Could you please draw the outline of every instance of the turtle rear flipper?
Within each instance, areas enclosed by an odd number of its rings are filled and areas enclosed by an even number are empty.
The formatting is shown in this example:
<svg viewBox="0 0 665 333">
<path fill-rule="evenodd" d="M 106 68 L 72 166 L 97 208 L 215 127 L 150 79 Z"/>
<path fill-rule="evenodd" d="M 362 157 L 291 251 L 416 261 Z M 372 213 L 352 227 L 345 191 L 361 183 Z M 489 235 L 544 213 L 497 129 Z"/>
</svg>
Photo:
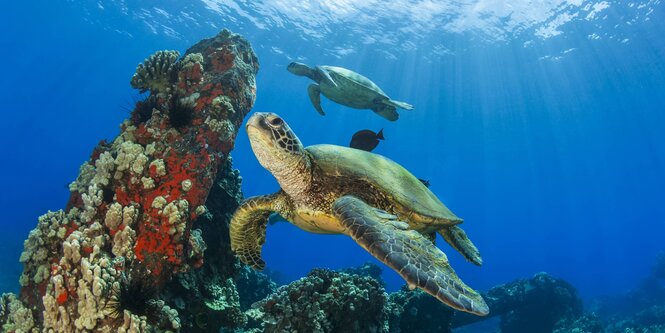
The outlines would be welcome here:
<svg viewBox="0 0 665 333">
<path fill-rule="evenodd" d="M 480 253 L 476 247 L 467 236 L 463 229 L 458 226 L 452 226 L 439 230 L 440 235 L 454 248 L 459 252 L 469 261 L 478 266 L 482 265 L 482 259 Z"/>
<path fill-rule="evenodd" d="M 336 200 L 333 206 L 333 211 L 348 235 L 371 254 L 399 273 L 406 280 L 410 287 L 418 287 L 455 309 L 481 315 L 489 314 L 489 309 L 481 296 L 461 281 L 449 264 L 446 255 L 442 252 L 420 233 L 408 229 L 408 224 L 398 220 L 395 216 L 372 207 L 356 197 L 350 196 L 345 196 Z"/>
<path fill-rule="evenodd" d="M 395 121 L 399 118 L 399 114 L 397 112 L 395 107 L 390 105 L 380 104 L 379 106 L 375 106 L 372 110 L 379 115 L 390 121 Z"/>
<path fill-rule="evenodd" d="M 321 96 L 320 86 L 317 84 L 310 84 L 308 87 L 308 94 L 311 102 L 314 107 L 319 114 L 324 115 L 325 115 L 325 113 L 322 109 L 321 104 L 321 99 L 320 94 Z"/>
<path fill-rule="evenodd" d="M 415 108 L 411 105 L 405 102 L 388 99 L 389 100 L 384 101 L 384 103 L 395 107 L 410 111 L 414 109 Z"/>
<path fill-rule="evenodd" d="M 279 201 L 284 199 L 282 191 L 274 194 L 254 197 L 245 200 L 235 212 L 230 223 L 230 232 L 231 248 L 242 262 L 256 269 L 261 270 L 265 267 L 265 263 L 261 257 L 261 251 L 266 238 L 266 230 L 268 219 L 272 213 L 278 211 Z"/>
</svg>

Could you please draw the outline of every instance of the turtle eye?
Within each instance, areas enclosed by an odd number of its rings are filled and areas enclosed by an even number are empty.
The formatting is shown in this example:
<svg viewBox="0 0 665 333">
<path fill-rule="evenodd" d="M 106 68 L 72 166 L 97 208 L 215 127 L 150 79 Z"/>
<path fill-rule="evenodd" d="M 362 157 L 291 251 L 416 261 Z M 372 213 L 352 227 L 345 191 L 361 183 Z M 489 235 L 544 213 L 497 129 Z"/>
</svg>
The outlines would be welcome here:
<svg viewBox="0 0 665 333">
<path fill-rule="evenodd" d="M 278 117 L 274 117 L 276 118 L 269 119 L 268 121 L 271 126 L 278 127 L 282 125 L 284 123 L 282 119 Z"/>
</svg>

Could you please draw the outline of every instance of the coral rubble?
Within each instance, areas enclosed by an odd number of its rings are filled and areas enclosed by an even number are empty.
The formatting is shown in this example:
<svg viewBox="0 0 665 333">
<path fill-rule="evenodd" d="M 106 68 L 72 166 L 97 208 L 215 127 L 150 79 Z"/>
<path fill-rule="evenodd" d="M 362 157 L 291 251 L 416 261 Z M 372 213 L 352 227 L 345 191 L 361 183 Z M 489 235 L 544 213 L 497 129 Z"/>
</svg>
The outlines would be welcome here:
<svg viewBox="0 0 665 333">
<path fill-rule="evenodd" d="M 237 173 L 230 171 L 230 154 L 239 125 L 254 103 L 258 62 L 248 42 L 241 37 L 226 30 L 191 47 L 181 59 L 177 51 L 159 51 L 139 65 L 131 82 L 132 87 L 151 93 L 147 100 L 138 103 L 130 119 L 122 123 L 120 134 L 111 142 L 102 141 L 94 150 L 89 160 L 81 166 L 79 176 L 70 186 L 71 195 L 65 209 L 44 214 L 26 241 L 20 260 L 24 265 L 20 297 L 2 296 L 0 319 L 5 331 L 27 332 L 31 330 L 58 332 L 101 331 L 137 332 L 154 330 L 177 331 L 182 328 L 181 317 L 188 318 L 187 308 L 178 304 L 169 287 L 181 280 L 196 279 L 186 274 L 205 265 L 208 238 L 204 233 L 211 222 L 199 217 L 210 213 L 206 207 L 208 196 L 219 181 L 238 181 Z M 225 307 L 218 299 L 225 299 L 238 317 L 245 317 L 239 309 L 237 291 L 229 273 L 206 287 L 209 299 L 203 302 L 218 312 Z M 232 195 L 231 210 L 241 196 L 237 185 Z M 223 230 L 227 218 L 221 213 L 214 222 Z M 242 319 L 234 319 L 236 326 L 244 324 Z M 229 266 L 236 265 L 232 258 Z M 151 288 L 139 287 L 149 284 Z"/>
</svg>

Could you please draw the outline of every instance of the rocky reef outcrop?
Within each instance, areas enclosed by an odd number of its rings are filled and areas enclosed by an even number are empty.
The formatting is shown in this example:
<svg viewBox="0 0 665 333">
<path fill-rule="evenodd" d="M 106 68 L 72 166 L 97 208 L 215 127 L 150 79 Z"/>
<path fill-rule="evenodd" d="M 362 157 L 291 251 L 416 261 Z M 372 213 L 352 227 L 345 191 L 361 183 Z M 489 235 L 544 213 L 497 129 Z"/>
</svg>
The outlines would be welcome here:
<svg viewBox="0 0 665 333">
<path fill-rule="evenodd" d="M 71 195 L 65 209 L 43 215 L 26 241 L 20 260 L 24 265 L 19 297 L 8 295 L 2 297 L 0 319 L 4 330 L 18 332 L 41 331 L 60 332 L 105 331 L 110 332 L 177 331 L 192 323 L 200 323 L 199 327 L 212 331 L 222 325 L 239 326 L 245 323 L 233 278 L 237 265 L 228 248 L 223 248 L 227 219 L 241 198 L 238 174 L 231 169 L 230 153 L 239 127 L 254 103 L 258 62 L 248 42 L 238 35 L 225 30 L 216 36 L 202 41 L 191 47 L 182 57 L 175 51 L 159 51 L 139 65 L 131 81 L 132 86 L 150 95 L 138 103 L 128 119 L 121 124 L 120 133 L 113 141 L 101 141 L 80 169 L 79 177 L 69 186 Z M 212 192 L 217 197 L 211 201 L 207 199 Z M 207 320 L 211 312 L 216 320 Z"/>
<path fill-rule="evenodd" d="M 657 256 L 651 272 L 637 287 L 622 295 L 600 298 L 593 301 L 591 309 L 600 316 L 605 326 L 605 332 L 612 333 L 640 333 L 665 332 L 665 252 Z"/>
<path fill-rule="evenodd" d="M 469 316 L 462 313 L 457 314 L 453 320 L 452 327 L 458 327 L 496 316 L 501 316 L 500 328 L 503 333 L 524 333 L 551 332 L 565 322 L 574 320 L 582 315 L 583 311 L 582 302 L 573 286 L 563 280 L 555 278 L 545 273 L 539 273 L 529 279 L 519 280 L 492 288 L 482 295 L 490 307 L 490 317 Z"/>
<path fill-rule="evenodd" d="M 264 299 L 256 303 L 247 313 L 260 323 L 254 328 L 262 332 L 387 332 L 385 307 L 387 302 L 387 295 L 378 280 L 371 277 L 322 269 L 315 269 L 308 276 L 280 288 Z"/>
<path fill-rule="evenodd" d="M 347 269 L 337 272 L 326 270 L 314 270 L 306 277 L 280 288 L 274 293 L 256 303 L 246 313 L 249 319 L 248 328 L 258 332 L 376 332 L 404 333 L 409 332 L 453 332 L 453 329 L 486 320 L 495 316 L 501 317 L 500 332 L 599 332 L 600 325 L 597 317 L 582 313 L 582 304 L 574 288 L 566 282 L 542 272 L 529 279 L 519 280 L 492 288 L 483 295 L 491 308 L 490 317 L 480 317 L 456 311 L 420 290 L 410 290 L 405 287 L 396 293 L 386 294 L 380 277 L 381 269 L 374 264 L 366 264 L 360 267 Z M 579 330 L 584 326 L 588 330 Z"/>
</svg>

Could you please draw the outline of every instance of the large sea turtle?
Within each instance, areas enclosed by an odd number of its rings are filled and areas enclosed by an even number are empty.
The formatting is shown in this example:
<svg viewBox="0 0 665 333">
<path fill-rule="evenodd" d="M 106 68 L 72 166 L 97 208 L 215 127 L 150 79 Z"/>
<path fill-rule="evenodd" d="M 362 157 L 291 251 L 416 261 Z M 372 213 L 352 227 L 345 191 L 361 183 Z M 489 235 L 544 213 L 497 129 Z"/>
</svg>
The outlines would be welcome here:
<svg viewBox="0 0 665 333">
<path fill-rule="evenodd" d="M 407 282 L 410 288 L 419 287 L 455 309 L 485 316 L 489 310 L 481 296 L 461 281 L 449 264 L 446 255 L 433 244 L 436 231 L 468 260 L 478 265 L 482 262 L 479 252 L 458 224 L 463 223 L 425 185 L 400 165 L 380 155 L 356 149 L 332 145 L 316 145 L 305 148 L 283 119 L 272 113 L 256 113 L 248 120 L 247 130 L 252 148 L 260 164 L 274 175 L 282 189 L 273 194 L 248 198 L 235 212 L 230 225 L 231 248 L 243 262 L 257 269 L 263 269 L 265 265 L 260 253 L 265 240 L 268 217 L 275 211 L 291 223 L 307 231 L 325 234 L 346 234 L 375 257 L 397 271 Z M 329 253 L 335 255 L 334 248 Z"/>
<path fill-rule="evenodd" d="M 320 95 L 322 94 L 332 101 L 352 108 L 361 109 L 370 109 L 381 116 L 391 121 L 397 120 L 399 116 L 395 108 L 400 108 L 408 110 L 412 110 L 413 106 L 407 103 L 390 99 L 376 84 L 367 78 L 355 72 L 344 68 L 331 66 L 317 66 L 313 68 L 301 63 L 293 62 L 288 65 L 287 69 L 292 73 L 301 76 L 305 76 L 316 82 L 316 84 L 310 84 L 308 88 L 308 93 L 311 101 L 316 110 L 322 115 L 325 114 L 321 106 L 321 100 Z"/>
</svg>

